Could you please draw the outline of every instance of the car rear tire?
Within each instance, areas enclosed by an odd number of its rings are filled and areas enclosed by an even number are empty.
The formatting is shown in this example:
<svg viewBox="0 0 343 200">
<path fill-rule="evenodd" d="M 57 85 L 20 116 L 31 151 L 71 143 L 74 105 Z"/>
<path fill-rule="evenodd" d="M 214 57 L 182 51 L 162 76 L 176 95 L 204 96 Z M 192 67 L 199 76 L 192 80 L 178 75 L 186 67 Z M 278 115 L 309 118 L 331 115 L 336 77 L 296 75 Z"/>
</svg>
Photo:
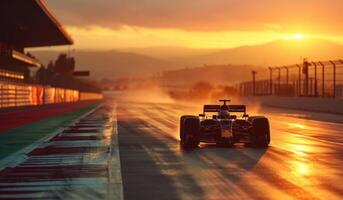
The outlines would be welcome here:
<svg viewBox="0 0 343 200">
<path fill-rule="evenodd" d="M 179 134 L 180 137 L 180 140 L 182 140 L 184 132 L 184 120 L 189 117 L 195 117 L 191 115 L 183 115 L 185 116 L 181 116 L 180 121 L 180 128 L 179 132 L 180 136 Z"/>
<path fill-rule="evenodd" d="M 253 146 L 254 146 L 258 148 L 266 148 L 269 146 L 270 140 L 270 128 L 268 119 L 264 117 L 257 117 L 252 119 L 251 118 L 252 124 L 252 134 Z"/>
<path fill-rule="evenodd" d="M 181 141 L 180 143 L 182 148 L 188 149 L 197 147 L 198 146 L 200 142 L 199 138 L 200 126 L 200 121 L 197 117 L 193 116 L 189 116 L 182 119 L 181 117 L 180 133 L 181 137 Z"/>
</svg>

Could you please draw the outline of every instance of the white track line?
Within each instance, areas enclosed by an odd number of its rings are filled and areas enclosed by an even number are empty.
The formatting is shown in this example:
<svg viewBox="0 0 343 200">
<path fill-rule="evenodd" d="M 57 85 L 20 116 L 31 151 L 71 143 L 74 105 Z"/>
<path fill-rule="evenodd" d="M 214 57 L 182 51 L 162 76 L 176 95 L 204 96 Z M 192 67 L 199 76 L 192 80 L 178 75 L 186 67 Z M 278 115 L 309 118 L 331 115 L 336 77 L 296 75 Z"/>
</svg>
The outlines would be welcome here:
<svg viewBox="0 0 343 200">
<path fill-rule="evenodd" d="M 124 198 L 123 187 L 121 169 L 120 156 L 119 149 L 118 136 L 117 115 L 117 107 L 118 106 L 114 105 L 112 118 L 113 120 L 113 124 L 112 139 L 110 147 L 110 157 L 108 161 L 108 171 L 109 169 L 108 178 L 109 182 L 108 187 L 108 194 L 107 199 L 114 199 L 123 200 Z"/>
</svg>

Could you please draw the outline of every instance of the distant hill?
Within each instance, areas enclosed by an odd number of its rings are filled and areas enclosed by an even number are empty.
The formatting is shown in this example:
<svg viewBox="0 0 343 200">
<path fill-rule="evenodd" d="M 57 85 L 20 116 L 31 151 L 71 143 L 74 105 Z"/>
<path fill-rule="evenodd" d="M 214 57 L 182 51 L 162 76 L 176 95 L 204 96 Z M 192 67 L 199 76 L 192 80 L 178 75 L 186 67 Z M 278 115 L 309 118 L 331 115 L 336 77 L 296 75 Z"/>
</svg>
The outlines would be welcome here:
<svg viewBox="0 0 343 200">
<path fill-rule="evenodd" d="M 207 66 L 192 68 L 187 68 L 167 71 L 162 74 L 159 78 L 161 82 L 168 85 L 179 84 L 185 84 L 183 85 L 193 84 L 197 82 L 206 82 L 217 85 L 224 84 L 232 84 L 240 82 L 243 80 L 251 80 L 252 75 L 251 74 L 252 69 L 256 69 L 260 68 L 255 66 L 241 65 L 214 65 L 212 66 Z"/>
<path fill-rule="evenodd" d="M 163 46 L 159 46 L 161 47 L 156 47 L 136 48 L 130 48 L 116 49 L 117 51 L 124 52 L 128 52 L 135 53 L 151 57 L 168 60 L 174 60 L 181 57 L 197 56 L 202 55 L 213 53 L 219 51 L 219 49 L 200 49 L 183 47 Z"/>
<path fill-rule="evenodd" d="M 76 51 L 71 54 L 76 58 L 76 65 L 77 70 L 91 70 L 92 77 L 99 78 L 108 78 L 115 79 L 125 77 L 142 77 L 154 75 L 161 72 L 166 70 L 175 69 L 183 67 L 183 66 L 175 62 L 154 58 L 138 54 L 132 53 L 126 53 L 115 51 Z M 31 53 L 46 65 L 50 60 L 57 58 L 59 52 L 53 51 L 32 51 Z"/>
</svg>

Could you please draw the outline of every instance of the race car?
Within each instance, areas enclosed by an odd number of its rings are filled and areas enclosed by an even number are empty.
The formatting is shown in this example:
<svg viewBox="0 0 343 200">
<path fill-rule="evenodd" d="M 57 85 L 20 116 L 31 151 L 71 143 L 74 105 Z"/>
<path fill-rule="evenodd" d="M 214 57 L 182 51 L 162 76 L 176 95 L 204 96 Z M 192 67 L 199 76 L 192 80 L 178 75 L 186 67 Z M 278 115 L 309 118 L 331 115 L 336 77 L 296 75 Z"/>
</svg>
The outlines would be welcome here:
<svg viewBox="0 0 343 200">
<path fill-rule="evenodd" d="M 201 142 L 206 143 L 215 143 L 219 145 L 232 145 L 236 143 L 244 143 L 259 148 L 268 148 L 270 141 L 270 131 L 269 120 L 263 116 L 254 116 L 250 117 L 246 112 L 246 105 L 227 105 L 230 100 L 224 99 L 225 100 L 218 100 L 224 104 L 220 105 L 204 105 L 203 112 L 197 116 L 185 115 L 180 118 L 180 143 L 182 148 L 196 148 Z M 234 115 L 232 113 L 241 114 L 240 116 Z"/>
</svg>

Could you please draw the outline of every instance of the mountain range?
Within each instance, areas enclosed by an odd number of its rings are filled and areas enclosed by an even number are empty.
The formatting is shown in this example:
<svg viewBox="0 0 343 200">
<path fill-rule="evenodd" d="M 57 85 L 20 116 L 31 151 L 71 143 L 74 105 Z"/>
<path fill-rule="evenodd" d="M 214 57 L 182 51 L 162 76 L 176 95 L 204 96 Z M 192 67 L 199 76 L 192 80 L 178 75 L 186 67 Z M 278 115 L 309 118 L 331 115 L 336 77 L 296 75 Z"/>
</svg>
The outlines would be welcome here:
<svg viewBox="0 0 343 200">
<path fill-rule="evenodd" d="M 105 78 L 116 79 L 126 77 L 143 77 L 160 74 L 166 71 L 180 70 L 187 67 L 188 69 L 208 65 L 230 65 L 231 70 L 235 70 L 240 71 L 242 65 L 246 65 L 258 67 L 276 66 L 300 63 L 305 58 L 312 60 L 318 60 L 343 59 L 343 45 L 330 41 L 318 39 L 305 39 L 301 40 L 283 40 L 252 46 L 243 46 L 235 48 L 225 49 L 197 49 L 178 47 L 155 47 L 122 49 L 107 51 L 83 50 L 71 52 L 76 59 L 77 67 L 78 70 L 90 70 L 93 77 L 100 79 Z M 56 59 L 60 52 L 56 51 L 29 51 L 45 65 L 51 60 Z"/>
</svg>

